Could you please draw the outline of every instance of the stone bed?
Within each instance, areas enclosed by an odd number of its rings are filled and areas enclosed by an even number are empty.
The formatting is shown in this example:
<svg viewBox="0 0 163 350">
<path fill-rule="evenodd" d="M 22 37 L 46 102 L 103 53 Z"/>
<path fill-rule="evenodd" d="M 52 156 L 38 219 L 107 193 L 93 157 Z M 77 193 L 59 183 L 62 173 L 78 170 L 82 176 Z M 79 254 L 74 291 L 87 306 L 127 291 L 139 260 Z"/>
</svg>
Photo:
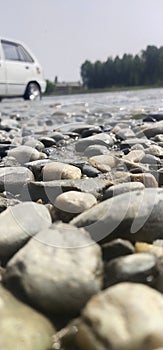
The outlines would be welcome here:
<svg viewBox="0 0 163 350">
<path fill-rule="evenodd" d="M 0 349 L 5 350 L 135 350 L 163 350 L 163 171 L 163 114 L 148 114 L 137 120 L 132 116 L 122 121 L 108 117 L 108 124 L 104 126 L 81 123 L 67 125 L 66 131 L 61 127 L 55 127 L 55 115 L 52 121 L 48 120 L 46 127 L 41 129 L 38 119 L 34 122 L 36 129 L 30 133 L 29 120 L 16 115 L 4 116 L 0 128 L 0 250 L 1 270 L 0 303 L 1 314 L 0 325 L 1 330 Z M 21 131 L 27 121 L 28 127 Z"/>
</svg>

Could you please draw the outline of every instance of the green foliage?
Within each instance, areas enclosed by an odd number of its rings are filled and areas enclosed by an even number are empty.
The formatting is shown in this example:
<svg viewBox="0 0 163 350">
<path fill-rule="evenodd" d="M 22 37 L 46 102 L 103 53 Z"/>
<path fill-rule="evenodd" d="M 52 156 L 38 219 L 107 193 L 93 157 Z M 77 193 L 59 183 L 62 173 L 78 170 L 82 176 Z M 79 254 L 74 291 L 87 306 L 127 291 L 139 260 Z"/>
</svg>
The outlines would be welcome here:
<svg viewBox="0 0 163 350">
<path fill-rule="evenodd" d="M 46 95 L 50 95 L 54 93 L 55 89 L 55 84 L 52 82 L 48 80 L 46 80 L 47 86 L 46 84 L 46 89 L 45 93 Z"/>
<path fill-rule="evenodd" d="M 158 48 L 152 45 L 148 45 L 146 49 L 142 51 L 140 55 L 124 54 L 122 58 L 120 58 L 117 55 L 114 59 L 110 57 L 104 62 L 97 61 L 93 63 L 87 60 L 81 65 L 81 76 L 83 83 L 84 87 L 91 89 L 109 88 L 114 87 L 122 86 L 126 87 L 133 86 L 143 86 L 150 85 L 163 84 L 163 47 Z"/>
</svg>

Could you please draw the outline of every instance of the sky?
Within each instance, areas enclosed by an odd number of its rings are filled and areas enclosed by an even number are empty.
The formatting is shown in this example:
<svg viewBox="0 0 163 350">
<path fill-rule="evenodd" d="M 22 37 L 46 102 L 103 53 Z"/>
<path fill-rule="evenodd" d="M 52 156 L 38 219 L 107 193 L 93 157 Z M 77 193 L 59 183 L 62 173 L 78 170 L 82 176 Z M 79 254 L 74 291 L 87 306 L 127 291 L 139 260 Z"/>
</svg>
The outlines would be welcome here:
<svg viewBox="0 0 163 350">
<path fill-rule="evenodd" d="M 80 81 L 80 68 L 82 64 L 87 59 L 93 63 L 97 60 L 104 62 L 109 57 L 121 56 L 125 53 L 138 54 L 149 45 L 154 45 L 158 47 L 163 46 L 163 0 L 26 0 L 0 0 L 0 36 L 21 41 L 25 43 L 37 57 L 43 68 L 45 78 L 54 81 L 56 75 L 59 82 Z"/>
</svg>

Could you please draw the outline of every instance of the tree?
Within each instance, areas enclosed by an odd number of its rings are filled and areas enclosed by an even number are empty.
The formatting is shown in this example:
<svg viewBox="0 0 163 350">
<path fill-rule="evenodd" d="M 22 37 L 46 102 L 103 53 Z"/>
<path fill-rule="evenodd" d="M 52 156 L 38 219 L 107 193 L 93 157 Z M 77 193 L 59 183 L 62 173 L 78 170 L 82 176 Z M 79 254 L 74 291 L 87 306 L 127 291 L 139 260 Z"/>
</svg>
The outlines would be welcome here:
<svg viewBox="0 0 163 350">
<path fill-rule="evenodd" d="M 103 62 L 102 64 L 99 60 L 95 62 L 93 68 L 93 87 L 96 88 L 104 88 L 105 86 L 105 84 L 104 69 Z"/>
<path fill-rule="evenodd" d="M 46 80 L 47 86 L 46 84 L 46 89 L 45 94 L 49 95 L 53 93 L 55 89 L 55 87 L 54 83 L 48 80 Z"/>
<path fill-rule="evenodd" d="M 104 61 L 103 73 L 104 75 L 104 83 L 105 87 L 110 87 L 114 85 L 115 70 L 114 66 L 114 62 L 112 58 L 110 56 L 105 63 Z"/>
<path fill-rule="evenodd" d="M 118 55 L 117 57 L 116 55 L 114 62 L 114 72 L 115 70 L 114 79 L 114 84 L 119 86 L 122 85 L 122 69 L 121 60 Z"/>
<path fill-rule="evenodd" d="M 149 84 L 153 84 L 157 82 L 158 76 L 158 59 L 159 53 L 157 47 L 149 45 L 148 45 L 145 51 L 142 52 L 142 57 L 144 61 L 145 71 L 145 83 Z"/>
<path fill-rule="evenodd" d="M 125 86 L 129 86 L 134 85 L 134 78 L 133 80 L 134 74 L 133 57 L 132 55 L 128 54 L 124 54 L 121 61 L 121 67 L 122 71 L 121 74 L 122 84 Z"/>
<path fill-rule="evenodd" d="M 94 64 L 87 60 L 82 64 L 81 69 L 81 74 L 83 82 L 83 85 L 89 88 L 101 88 L 115 86 L 132 86 L 139 85 L 156 84 L 163 83 L 163 46 L 158 49 L 153 45 L 148 45 L 146 49 L 141 52 L 141 54 L 133 56 L 125 53 L 121 59 L 118 55 L 113 60 L 110 56 L 104 63 L 98 60 Z"/>
<path fill-rule="evenodd" d="M 163 84 L 163 46 L 161 46 L 159 50 L 158 61 L 158 82 L 162 84 Z"/>
<path fill-rule="evenodd" d="M 58 76 L 55 76 L 54 82 L 55 86 L 58 82 Z"/>
<path fill-rule="evenodd" d="M 93 66 L 91 62 L 87 60 L 82 64 L 81 69 L 81 75 L 84 87 L 91 88 L 93 87 Z"/>
</svg>

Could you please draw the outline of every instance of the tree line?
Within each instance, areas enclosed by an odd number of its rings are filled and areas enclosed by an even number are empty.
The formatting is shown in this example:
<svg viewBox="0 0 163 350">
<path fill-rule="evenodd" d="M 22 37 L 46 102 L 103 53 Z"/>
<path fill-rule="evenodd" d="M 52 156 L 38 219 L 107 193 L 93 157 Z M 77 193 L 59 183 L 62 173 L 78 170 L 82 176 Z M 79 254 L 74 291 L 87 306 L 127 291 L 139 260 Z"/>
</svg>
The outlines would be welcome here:
<svg viewBox="0 0 163 350">
<path fill-rule="evenodd" d="M 121 86 L 127 87 L 131 86 L 154 85 L 159 85 L 159 86 L 163 84 L 163 45 L 159 48 L 153 45 L 148 45 L 145 50 L 142 50 L 140 54 L 133 55 L 125 53 L 121 59 L 118 55 L 114 59 L 110 57 L 104 62 L 97 60 L 94 64 L 87 59 L 81 66 L 80 71 L 82 80 L 84 87 L 90 89 L 103 88 L 107 88 Z"/>
</svg>

